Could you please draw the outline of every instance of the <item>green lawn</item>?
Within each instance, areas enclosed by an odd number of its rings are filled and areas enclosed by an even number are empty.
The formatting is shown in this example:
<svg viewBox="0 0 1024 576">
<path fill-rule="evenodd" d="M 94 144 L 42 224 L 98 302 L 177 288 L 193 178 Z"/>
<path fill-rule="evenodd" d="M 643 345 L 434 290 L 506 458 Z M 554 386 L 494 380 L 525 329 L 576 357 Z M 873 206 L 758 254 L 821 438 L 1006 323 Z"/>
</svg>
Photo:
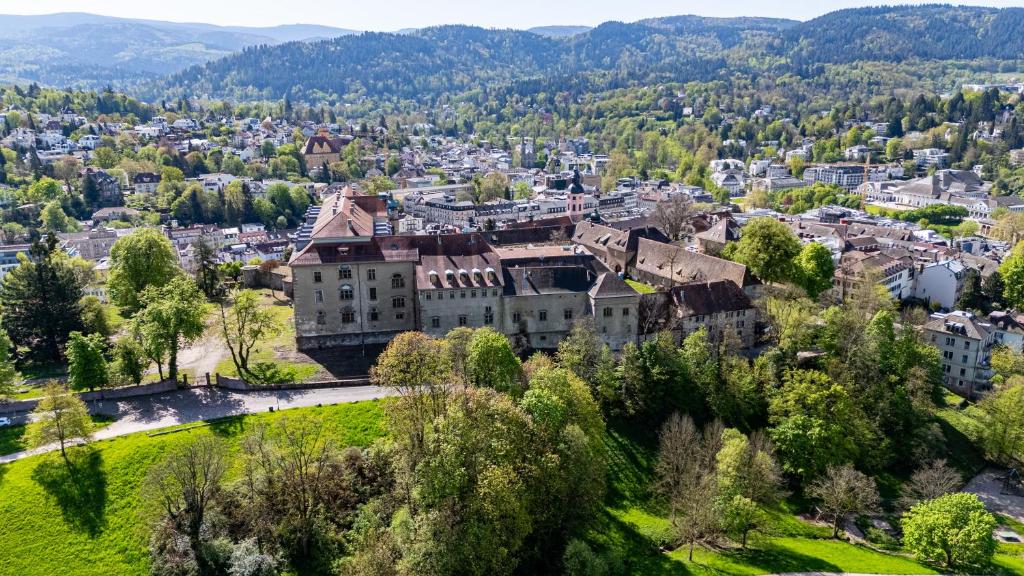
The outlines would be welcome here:
<svg viewBox="0 0 1024 576">
<path fill-rule="evenodd" d="M 641 294 L 645 294 L 652 293 L 656 291 L 654 287 L 648 284 L 635 280 L 630 279 L 626 279 L 625 282 L 637 292 Z"/>
<path fill-rule="evenodd" d="M 170 448 L 200 436 L 214 434 L 234 444 L 252 423 L 280 418 L 323 415 L 339 445 L 367 445 L 382 434 L 382 413 L 379 401 L 309 408 L 225 419 L 180 433 L 152 436 L 143 433 L 102 441 L 69 450 L 74 466 L 74 477 L 56 454 L 33 457 L 0 467 L 0 576 L 69 575 L 143 575 L 149 570 L 148 536 L 144 511 L 140 503 L 140 488 L 148 468 Z"/>
</svg>

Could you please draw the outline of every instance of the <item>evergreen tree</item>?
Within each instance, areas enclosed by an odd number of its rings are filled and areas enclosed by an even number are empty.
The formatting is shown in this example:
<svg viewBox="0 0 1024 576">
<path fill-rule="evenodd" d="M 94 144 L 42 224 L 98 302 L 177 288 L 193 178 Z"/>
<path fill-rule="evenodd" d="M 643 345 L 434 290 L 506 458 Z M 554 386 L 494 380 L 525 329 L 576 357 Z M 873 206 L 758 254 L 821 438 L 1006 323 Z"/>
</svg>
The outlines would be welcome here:
<svg viewBox="0 0 1024 576">
<path fill-rule="evenodd" d="M 16 345 L 27 347 L 31 354 L 52 362 L 62 356 L 64 346 L 71 332 L 82 329 L 80 301 L 83 295 L 83 287 L 79 276 L 66 256 L 60 251 L 57 237 L 51 233 L 44 239 L 34 241 L 27 256 L 19 255 L 20 264 L 5 276 L 0 291 L 0 302 L 3 308 L 2 326 Z"/>
</svg>

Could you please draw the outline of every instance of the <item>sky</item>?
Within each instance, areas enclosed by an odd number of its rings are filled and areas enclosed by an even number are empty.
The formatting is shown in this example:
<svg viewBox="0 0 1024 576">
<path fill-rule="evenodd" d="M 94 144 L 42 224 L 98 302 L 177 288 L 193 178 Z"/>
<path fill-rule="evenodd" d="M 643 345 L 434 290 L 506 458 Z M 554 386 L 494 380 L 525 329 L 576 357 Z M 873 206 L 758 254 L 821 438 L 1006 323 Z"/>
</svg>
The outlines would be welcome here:
<svg viewBox="0 0 1024 576">
<path fill-rule="evenodd" d="M 58 12 L 87 12 L 112 16 L 184 22 L 200 22 L 223 25 L 264 26 L 299 23 L 318 24 L 361 30 L 389 31 L 443 24 L 469 24 L 487 27 L 522 28 L 544 25 L 595 25 L 608 20 L 633 21 L 650 17 L 689 14 L 724 17 L 735 16 L 769 16 L 806 20 L 836 9 L 892 2 L 871 2 L 843 0 L 731 0 L 714 2 L 687 0 L 462 0 L 318 0 L 293 4 L 279 0 L 185 0 L 158 1 L 120 0 L 0 0 L 0 14 L 44 14 Z M 956 0 L 952 3 L 1001 7 L 1022 6 L 1022 0 Z M 914 0 L 903 0 L 899 3 L 921 3 Z"/>
</svg>

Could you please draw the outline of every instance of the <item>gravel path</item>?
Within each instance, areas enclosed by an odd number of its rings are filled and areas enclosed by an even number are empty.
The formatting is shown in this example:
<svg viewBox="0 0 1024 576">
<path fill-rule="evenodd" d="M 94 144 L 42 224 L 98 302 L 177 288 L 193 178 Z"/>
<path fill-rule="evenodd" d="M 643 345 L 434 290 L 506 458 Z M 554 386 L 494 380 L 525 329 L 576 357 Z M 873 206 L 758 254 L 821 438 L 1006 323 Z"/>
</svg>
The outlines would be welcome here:
<svg viewBox="0 0 1024 576">
<path fill-rule="evenodd" d="M 134 433 L 229 416 L 251 413 L 265 412 L 272 408 L 281 409 L 353 402 L 379 398 L 390 394 L 386 390 L 373 386 L 259 392 L 237 392 L 205 387 L 171 392 L 158 395 L 120 400 L 90 402 L 88 406 L 92 413 L 115 415 L 116 421 L 94 433 L 94 439 L 105 439 Z M 0 465 L 29 456 L 58 449 L 55 445 L 0 456 Z"/>
</svg>

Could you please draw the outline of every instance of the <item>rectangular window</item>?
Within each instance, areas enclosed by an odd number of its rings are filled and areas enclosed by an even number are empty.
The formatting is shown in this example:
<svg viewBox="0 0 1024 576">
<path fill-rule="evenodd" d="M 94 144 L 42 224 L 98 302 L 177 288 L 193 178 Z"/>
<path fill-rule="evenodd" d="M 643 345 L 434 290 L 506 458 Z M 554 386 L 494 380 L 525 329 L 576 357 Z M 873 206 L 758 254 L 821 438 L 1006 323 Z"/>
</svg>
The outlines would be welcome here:
<svg viewBox="0 0 1024 576">
<path fill-rule="evenodd" d="M 318 283 L 322 282 L 322 272 L 320 271 L 314 271 L 313 274 L 313 282 Z"/>
<path fill-rule="evenodd" d="M 348 266 L 343 266 L 339 268 L 339 279 L 352 279 L 352 269 Z"/>
<path fill-rule="evenodd" d="M 458 318 L 458 325 L 461 326 L 466 326 L 468 321 L 468 319 L 466 315 L 459 315 Z"/>
<path fill-rule="evenodd" d="M 498 291 L 495 287 L 495 289 L 492 289 L 492 295 L 493 297 L 497 297 L 498 295 Z"/>
<path fill-rule="evenodd" d="M 608 318 L 612 317 L 613 315 L 613 309 L 610 307 L 605 307 L 603 310 L 603 317 Z"/>
<path fill-rule="evenodd" d="M 543 322 L 547 320 L 547 311 L 545 310 L 540 310 L 538 313 L 538 319 Z"/>
<path fill-rule="evenodd" d="M 522 322 L 521 321 L 522 317 L 520 312 L 513 312 L 512 317 L 512 321 L 516 323 Z"/>
<path fill-rule="evenodd" d="M 470 297 L 472 298 L 476 298 L 477 296 L 477 290 L 474 289 L 470 291 Z"/>
<path fill-rule="evenodd" d="M 623 309 L 622 307 L 622 316 L 624 317 L 628 317 L 630 313 L 630 309 L 628 307 L 624 307 Z"/>
<path fill-rule="evenodd" d="M 968 356 L 967 355 L 963 355 L 962 358 L 962 364 L 967 364 L 968 360 Z"/>
<path fill-rule="evenodd" d="M 403 320 L 404 318 L 404 313 L 400 312 L 395 315 L 396 320 Z"/>
<path fill-rule="evenodd" d="M 493 315 L 492 308 L 489 306 L 485 307 L 484 320 L 484 325 L 489 325 L 493 324 Z"/>
<path fill-rule="evenodd" d="M 964 344 L 964 348 L 965 350 L 969 350 L 971 346 L 971 342 L 969 341 L 965 341 Z"/>
<path fill-rule="evenodd" d="M 449 299 L 455 299 L 455 292 L 453 291 L 449 291 Z"/>
<path fill-rule="evenodd" d="M 377 300 L 377 291 L 376 287 L 370 287 L 368 291 L 369 293 L 369 299 L 372 300 Z"/>
<path fill-rule="evenodd" d="M 315 290 L 314 293 L 314 299 L 315 303 L 323 303 L 324 301 L 323 291 L 321 290 Z"/>
<path fill-rule="evenodd" d="M 467 291 L 464 290 L 460 291 L 460 298 L 466 298 L 466 292 Z"/>
<path fill-rule="evenodd" d="M 435 316 L 431 318 L 431 327 L 434 328 L 440 328 L 440 318 Z"/>
<path fill-rule="evenodd" d="M 432 293 L 428 291 L 429 292 L 426 292 L 424 296 L 426 300 L 431 300 L 432 298 Z"/>
<path fill-rule="evenodd" d="M 966 374 L 966 369 L 964 368 L 960 368 L 960 376 L 965 376 Z"/>
<path fill-rule="evenodd" d="M 563 315 L 565 320 L 572 320 L 573 316 L 573 310 L 571 309 L 565 309 Z"/>
<path fill-rule="evenodd" d="M 379 312 L 376 308 L 372 308 L 369 314 L 369 317 L 372 322 L 375 322 L 379 320 Z"/>
<path fill-rule="evenodd" d="M 342 311 L 342 323 L 348 324 L 350 323 L 354 323 L 355 319 L 355 315 L 353 311 L 349 310 Z"/>
<path fill-rule="evenodd" d="M 376 270 L 373 268 L 368 268 L 366 272 L 367 274 L 367 280 L 375 280 L 376 278 Z"/>
<path fill-rule="evenodd" d="M 392 300 L 392 304 L 393 308 L 399 309 L 405 307 L 405 297 L 394 297 Z"/>
</svg>

